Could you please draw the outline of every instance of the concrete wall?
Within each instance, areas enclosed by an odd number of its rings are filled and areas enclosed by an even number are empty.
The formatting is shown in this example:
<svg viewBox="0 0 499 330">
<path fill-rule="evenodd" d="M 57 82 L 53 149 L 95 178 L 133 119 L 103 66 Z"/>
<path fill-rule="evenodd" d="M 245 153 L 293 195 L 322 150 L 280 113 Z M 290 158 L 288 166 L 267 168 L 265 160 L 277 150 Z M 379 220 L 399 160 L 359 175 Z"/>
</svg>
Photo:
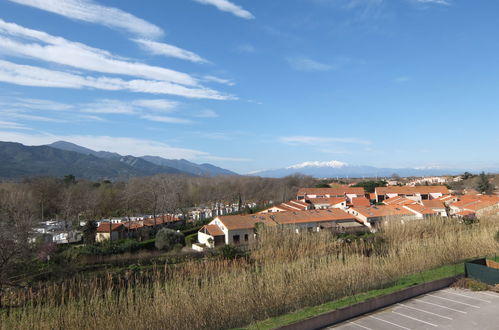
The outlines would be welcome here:
<svg viewBox="0 0 499 330">
<path fill-rule="evenodd" d="M 418 285 L 396 292 L 371 299 L 367 301 L 343 308 L 301 321 L 279 328 L 283 330 L 308 330 L 324 328 L 374 311 L 426 293 L 442 289 L 449 286 L 458 279 L 463 277 L 460 275 Z"/>
</svg>

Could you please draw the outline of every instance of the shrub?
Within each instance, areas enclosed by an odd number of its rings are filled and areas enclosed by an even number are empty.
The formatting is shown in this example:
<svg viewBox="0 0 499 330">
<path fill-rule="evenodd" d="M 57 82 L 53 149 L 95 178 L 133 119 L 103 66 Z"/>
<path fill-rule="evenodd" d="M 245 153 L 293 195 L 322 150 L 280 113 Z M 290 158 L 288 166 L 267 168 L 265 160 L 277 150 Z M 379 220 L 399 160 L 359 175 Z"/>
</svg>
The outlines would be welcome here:
<svg viewBox="0 0 499 330">
<path fill-rule="evenodd" d="M 185 245 L 185 235 L 180 232 L 171 229 L 165 228 L 161 228 L 156 235 L 155 247 L 159 250 L 170 251 L 178 244 Z"/>
</svg>

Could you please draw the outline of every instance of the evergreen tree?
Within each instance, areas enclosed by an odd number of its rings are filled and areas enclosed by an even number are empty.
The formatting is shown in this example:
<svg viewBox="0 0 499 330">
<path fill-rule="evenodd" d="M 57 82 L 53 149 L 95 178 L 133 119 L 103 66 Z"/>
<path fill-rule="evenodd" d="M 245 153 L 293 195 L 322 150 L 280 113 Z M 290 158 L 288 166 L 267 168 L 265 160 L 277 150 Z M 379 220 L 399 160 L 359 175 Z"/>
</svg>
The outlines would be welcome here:
<svg viewBox="0 0 499 330">
<path fill-rule="evenodd" d="M 487 194 L 491 194 L 493 191 L 493 187 L 491 183 L 489 181 L 489 176 L 483 172 L 481 173 L 480 173 L 476 188 L 480 193 Z"/>
<path fill-rule="evenodd" d="M 95 243 L 96 236 L 97 230 L 97 223 L 93 220 L 88 220 L 83 228 L 83 240 L 85 244 L 91 244 Z"/>
</svg>

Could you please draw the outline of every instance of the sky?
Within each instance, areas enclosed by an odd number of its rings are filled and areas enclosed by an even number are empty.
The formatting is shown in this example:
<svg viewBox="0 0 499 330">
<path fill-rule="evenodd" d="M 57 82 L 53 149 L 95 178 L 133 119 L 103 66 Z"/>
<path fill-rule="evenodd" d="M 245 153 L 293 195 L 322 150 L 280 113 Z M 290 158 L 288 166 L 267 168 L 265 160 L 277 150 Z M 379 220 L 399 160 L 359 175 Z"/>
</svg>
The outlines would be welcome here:
<svg viewBox="0 0 499 330">
<path fill-rule="evenodd" d="M 0 140 L 39 146 L 63 139 L 95 150 L 104 150 L 137 156 L 150 155 L 214 164 L 241 173 L 284 167 L 308 161 L 339 161 L 354 165 L 389 167 L 499 169 L 499 19 L 499 2 L 491 0 L 148 0 L 0 0 Z"/>
</svg>

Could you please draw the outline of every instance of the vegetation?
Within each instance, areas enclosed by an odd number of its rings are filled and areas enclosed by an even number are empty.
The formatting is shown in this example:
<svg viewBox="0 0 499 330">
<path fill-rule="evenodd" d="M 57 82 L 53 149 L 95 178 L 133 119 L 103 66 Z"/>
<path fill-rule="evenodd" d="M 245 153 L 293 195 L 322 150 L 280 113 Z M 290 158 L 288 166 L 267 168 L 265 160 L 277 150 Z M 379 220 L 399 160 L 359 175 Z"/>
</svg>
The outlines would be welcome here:
<svg viewBox="0 0 499 330">
<path fill-rule="evenodd" d="M 484 194 L 491 194 L 494 190 L 494 188 L 490 181 L 490 176 L 485 174 L 483 171 L 482 173 L 480 173 L 478 181 L 476 187 L 477 191 Z"/>
<path fill-rule="evenodd" d="M 364 188 L 366 192 L 373 193 L 374 193 L 376 187 L 383 187 L 387 186 L 387 182 L 383 180 L 379 180 L 375 181 L 373 180 L 369 180 L 371 181 L 362 181 L 352 186 L 355 187 L 362 187 Z"/>
<path fill-rule="evenodd" d="M 155 239 L 155 246 L 158 250 L 169 251 L 173 249 L 178 246 L 182 247 L 185 243 L 185 235 L 180 232 L 167 228 L 161 228 L 157 233 Z"/>
<path fill-rule="evenodd" d="M 265 227 L 259 228 L 258 240 L 246 256 L 235 259 L 215 257 L 172 265 L 157 265 L 148 271 L 131 268 L 126 273 L 118 274 L 107 273 L 100 277 L 89 278 L 77 277 L 71 280 L 23 290 L 14 290 L 3 296 L 4 312 L 0 312 L 0 325 L 10 329 L 23 329 L 33 327 L 41 329 L 66 328 L 146 329 L 168 327 L 178 329 L 204 328 L 211 329 L 239 327 L 254 323 L 260 320 L 354 296 L 361 293 L 390 287 L 409 274 L 425 274 L 424 271 L 446 264 L 452 264 L 464 259 L 498 252 L 499 245 L 494 238 L 498 229 L 498 217 L 481 218 L 480 223 L 465 225 L 448 218 L 438 218 L 401 223 L 393 219 L 372 238 L 368 235 L 360 239 L 338 238 L 326 232 L 296 234 L 290 229 Z"/>
</svg>

